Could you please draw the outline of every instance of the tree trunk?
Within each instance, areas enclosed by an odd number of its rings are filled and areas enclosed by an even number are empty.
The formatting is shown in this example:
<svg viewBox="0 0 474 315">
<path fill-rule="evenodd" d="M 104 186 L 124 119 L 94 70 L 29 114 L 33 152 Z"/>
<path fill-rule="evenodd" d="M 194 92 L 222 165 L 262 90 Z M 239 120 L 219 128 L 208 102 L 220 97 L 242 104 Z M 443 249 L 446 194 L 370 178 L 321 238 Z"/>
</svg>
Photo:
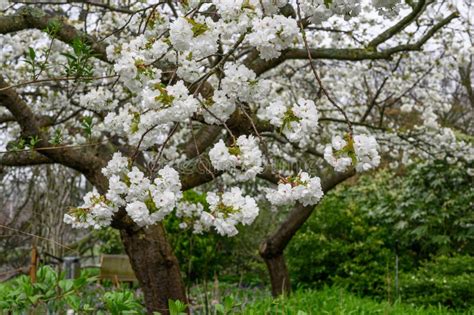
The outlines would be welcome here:
<svg viewBox="0 0 474 315">
<path fill-rule="evenodd" d="M 187 304 L 184 283 L 181 276 L 178 261 L 166 237 L 163 225 L 160 223 L 137 231 L 121 229 L 121 237 L 135 274 L 144 293 L 145 303 L 148 313 L 151 314 L 155 311 L 165 314 L 169 314 L 168 304 L 168 300 L 180 300 Z"/>
<path fill-rule="evenodd" d="M 269 272 L 271 284 L 272 291 L 272 295 L 275 297 L 288 294 L 291 292 L 291 288 L 290 279 L 284 256 L 285 255 L 281 254 L 275 256 L 263 257 Z"/>
</svg>

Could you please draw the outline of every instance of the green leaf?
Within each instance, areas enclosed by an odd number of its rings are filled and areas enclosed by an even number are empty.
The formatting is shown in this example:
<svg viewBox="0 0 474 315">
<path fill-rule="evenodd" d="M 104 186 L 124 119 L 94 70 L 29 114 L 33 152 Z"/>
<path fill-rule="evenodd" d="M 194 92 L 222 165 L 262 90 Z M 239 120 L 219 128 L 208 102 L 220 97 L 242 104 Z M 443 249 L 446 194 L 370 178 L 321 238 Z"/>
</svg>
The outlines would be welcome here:
<svg viewBox="0 0 474 315">
<path fill-rule="evenodd" d="M 65 292 L 67 292 L 71 290 L 73 288 L 74 284 L 73 280 L 69 279 L 62 279 L 64 280 L 60 280 L 58 284 L 61 289 Z"/>
<path fill-rule="evenodd" d="M 31 47 L 29 47 L 28 50 L 29 56 L 32 61 L 34 61 L 36 57 L 36 55 L 35 50 Z"/>
<path fill-rule="evenodd" d="M 184 312 L 186 309 L 186 304 L 185 304 L 179 300 L 173 301 L 174 300 L 169 300 L 168 302 L 170 313 L 170 315 L 180 315 L 185 314 Z"/>
<path fill-rule="evenodd" d="M 225 311 L 225 307 L 221 304 L 215 304 L 214 307 L 216 312 L 220 314 L 224 314 L 226 313 Z"/>
<path fill-rule="evenodd" d="M 29 301 L 33 304 L 36 304 L 37 303 L 39 299 L 43 297 L 43 295 L 35 295 L 33 296 L 28 296 Z"/>
<path fill-rule="evenodd" d="M 66 301 L 67 303 L 73 310 L 78 311 L 80 310 L 80 306 L 81 300 L 79 296 L 75 295 L 69 295 L 67 296 L 66 297 Z"/>
</svg>

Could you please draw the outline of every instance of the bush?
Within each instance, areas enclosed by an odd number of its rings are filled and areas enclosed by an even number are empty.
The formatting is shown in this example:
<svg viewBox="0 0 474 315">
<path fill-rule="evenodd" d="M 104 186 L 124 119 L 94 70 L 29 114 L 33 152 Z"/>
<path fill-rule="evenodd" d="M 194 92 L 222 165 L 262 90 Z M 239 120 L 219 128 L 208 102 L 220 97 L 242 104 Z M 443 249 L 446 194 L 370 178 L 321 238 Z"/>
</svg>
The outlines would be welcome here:
<svg viewBox="0 0 474 315">
<path fill-rule="evenodd" d="M 455 253 L 468 254 L 473 252 L 474 236 L 472 232 L 474 221 L 472 209 L 474 197 L 474 188 L 472 178 L 462 166 L 448 164 L 442 161 L 432 163 L 416 165 L 408 169 L 403 176 L 398 176 L 392 172 L 384 170 L 377 173 L 360 176 L 355 184 L 342 186 L 326 196 L 310 218 L 300 230 L 287 249 L 287 258 L 293 282 L 301 286 L 339 285 L 359 294 L 376 296 L 382 298 L 394 299 L 395 256 L 397 251 L 399 258 L 399 269 L 406 274 L 415 270 L 421 263 L 441 255 L 450 255 Z M 424 290 L 417 293 L 425 296 Z"/>
<path fill-rule="evenodd" d="M 371 180 L 364 178 L 360 180 L 358 187 L 346 187 L 326 196 L 308 221 L 298 233 L 290 244 L 287 257 L 292 278 L 295 283 L 310 285 L 340 285 L 360 294 L 376 295 L 385 297 L 392 273 L 394 262 L 393 242 L 387 230 L 375 223 L 367 216 L 364 207 L 370 204 L 368 199 L 363 206 L 356 201 L 361 196 L 373 196 L 380 193 L 378 182 L 384 182 L 385 175 Z"/>
<path fill-rule="evenodd" d="M 450 257 L 441 256 L 432 261 L 425 262 L 416 272 L 403 274 L 400 279 L 402 299 L 406 302 L 416 305 L 436 305 L 440 304 L 459 309 L 472 307 L 474 303 L 474 257 L 470 256 L 459 256 Z"/>
</svg>

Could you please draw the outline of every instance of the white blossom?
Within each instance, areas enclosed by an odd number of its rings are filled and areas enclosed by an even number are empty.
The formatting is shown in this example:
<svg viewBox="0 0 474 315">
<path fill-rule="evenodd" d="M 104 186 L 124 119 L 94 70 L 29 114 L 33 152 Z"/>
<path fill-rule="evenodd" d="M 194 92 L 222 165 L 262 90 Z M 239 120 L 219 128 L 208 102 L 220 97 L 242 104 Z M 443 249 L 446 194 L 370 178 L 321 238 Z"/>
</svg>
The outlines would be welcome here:
<svg viewBox="0 0 474 315">
<path fill-rule="evenodd" d="M 325 160 L 338 172 L 344 172 L 351 166 L 355 167 L 356 171 L 361 172 L 376 168 L 380 163 L 380 157 L 377 150 L 378 145 L 375 137 L 364 135 L 356 135 L 355 137 L 347 136 L 348 141 L 344 140 L 342 137 L 338 136 L 333 137 L 331 145 L 326 146 L 324 153 Z"/>
<path fill-rule="evenodd" d="M 209 213 L 204 214 L 202 221 L 204 226 L 212 225 L 220 235 L 235 236 L 238 232 L 236 225 L 240 223 L 244 225 L 248 225 L 252 223 L 259 213 L 259 209 L 254 199 L 248 196 L 243 196 L 239 187 L 234 187 L 229 191 L 225 192 L 222 194 L 217 194 L 213 192 L 208 192 L 206 199 L 209 205 Z"/>
<path fill-rule="evenodd" d="M 295 202 L 299 202 L 305 206 L 313 205 L 317 204 L 323 195 L 319 177 L 310 177 L 308 173 L 302 172 L 294 177 L 283 178 L 279 183 L 277 189 L 268 189 L 267 192 L 266 197 L 271 204 L 275 206 L 288 205 L 294 204 Z"/>
<path fill-rule="evenodd" d="M 245 136 L 243 135 L 238 138 L 235 145 L 227 147 L 222 140 L 215 144 L 213 148 L 209 152 L 209 156 L 212 164 L 215 169 L 223 171 L 228 171 L 235 170 L 239 180 L 249 180 L 255 178 L 257 174 L 263 170 L 262 165 L 263 164 L 262 157 L 262 153 L 258 147 L 255 137 L 251 136 Z"/>
</svg>

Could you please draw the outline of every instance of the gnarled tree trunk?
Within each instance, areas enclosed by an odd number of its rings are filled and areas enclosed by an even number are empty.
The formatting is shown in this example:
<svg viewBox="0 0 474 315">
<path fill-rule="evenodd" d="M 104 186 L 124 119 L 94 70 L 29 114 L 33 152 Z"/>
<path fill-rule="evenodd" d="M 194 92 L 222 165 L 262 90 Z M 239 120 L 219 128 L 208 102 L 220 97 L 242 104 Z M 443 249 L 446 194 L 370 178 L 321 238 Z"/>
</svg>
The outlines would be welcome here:
<svg viewBox="0 0 474 315">
<path fill-rule="evenodd" d="M 151 314 L 155 311 L 165 314 L 169 314 L 168 304 L 168 300 L 180 300 L 185 303 L 187 302 L 184 283 L 181 275 L 178 261 L 167 239 L 163 225 L 161 223 L 138 230 L 122 229 L 121 234 L 122 240 L 136 276 L 144 293 L 145 303 L 148 313 Z"/>
</svg>

